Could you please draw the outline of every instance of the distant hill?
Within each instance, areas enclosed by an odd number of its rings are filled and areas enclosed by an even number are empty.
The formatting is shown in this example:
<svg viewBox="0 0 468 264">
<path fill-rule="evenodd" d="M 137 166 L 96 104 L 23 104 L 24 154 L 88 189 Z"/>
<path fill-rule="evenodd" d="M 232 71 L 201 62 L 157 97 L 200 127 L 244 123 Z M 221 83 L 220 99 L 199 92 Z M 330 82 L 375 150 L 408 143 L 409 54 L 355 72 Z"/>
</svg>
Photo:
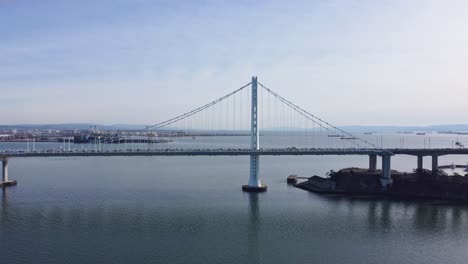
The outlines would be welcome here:
<svg viewBox="0 0 468 264">
<path fill-rule="evenodd" d="M 420 126 L 344 126 L 340 128 L 346 131 L 353 132 L 411 132 L 415 131 L 428 132 L 445 132 L 449 131 L 456 132 L 464 132 L 468 131 L 468 124 L 453 124 L 449 125 L 442 125 Z"/>
<path fill-rule="evenodd" d="M 143 125 L 130 125 L 126 124 L 104 125 L 88 123 L 66 123 L 64 124 L 26 124 L 4 125 L 0 125 L 0 129 L 27 129 L 50 130 L 48 129 L 57 130 L 75 130 L 73 129 L 83 130 L 90 129 L 90 127 L 96 127 L 102 130 L 136 130 L 143 129 L 147 126 Z"/>
</svg>

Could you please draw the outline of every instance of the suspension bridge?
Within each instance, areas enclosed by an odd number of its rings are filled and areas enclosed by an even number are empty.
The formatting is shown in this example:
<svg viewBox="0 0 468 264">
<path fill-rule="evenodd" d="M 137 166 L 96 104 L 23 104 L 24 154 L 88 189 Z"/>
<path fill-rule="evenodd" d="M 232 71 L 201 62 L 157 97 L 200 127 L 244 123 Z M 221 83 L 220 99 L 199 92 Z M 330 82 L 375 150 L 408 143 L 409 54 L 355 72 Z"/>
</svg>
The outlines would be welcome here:
<svg viewBox="0 0 468 264">
<path fill-rule="evenodd" d="M 258 81 L 257 77 L 252 77 L 251 82 L 207 104 L 146 128 L 135 139 L 135 136 L 100 141 L 93 144 L 73 144 L 73 149 L 69 141 L 67 150 L 66 144 L 45 145 L 37 149 L 34 140 L 32 150 L 28 143 L 26 149 L 0 149 L 0 161 L 2 161 L 2 177 L 1 186 L 14 185 L 18 182 L 9 179 L 8 170 L 8 161 L 13 158 L 40 157 L 83 157 L 138 156 L 250 156 L 250 173 L 248 183 L 241 188 L 248 192 L 265 192 L 267 188 L 260 180 L 260 156 L 297 155 L 369 155 L 369 171 L 377 171 L 377 157 L 381 157 L 381 183 L 384 188 L 391 184 L 391 156 L 396 155 L 408 155 L 417 156 L 417 169 L 423 169 L 423 156 L 432 156 L 432 173 L 437 173 L 439 155 L 468 154 L 468 148 L 432 148 L 428 149 L 410 148 L 384 148 L 381 142 L 375 142 L 369 138 L 353 135 L 333 125 L 292 102 Z M 145 135 L 158 138 L 163 143 L 153 144 L 147 139 L 148 144 L 138 144 L 138 139 Z M 232 140 L 226 143 L 227 137 Z"/>
</svg>

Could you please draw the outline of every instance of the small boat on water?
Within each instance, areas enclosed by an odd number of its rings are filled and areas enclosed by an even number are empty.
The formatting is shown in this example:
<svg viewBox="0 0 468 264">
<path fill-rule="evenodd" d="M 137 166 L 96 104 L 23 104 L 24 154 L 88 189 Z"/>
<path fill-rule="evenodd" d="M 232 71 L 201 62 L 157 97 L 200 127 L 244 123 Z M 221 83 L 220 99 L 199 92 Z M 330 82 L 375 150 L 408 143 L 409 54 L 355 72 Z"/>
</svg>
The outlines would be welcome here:
<svg viewBox="0 0 468 264">
<path fill-rule="evenodd" d="M 333 134 L 329 134 L 328 137 L 344 137 L 344 135 Z"/>
<path fill-rule="evenodd" d="M 416 133 L 416 135 L 426 135 L 426 133 Z"/>
</svg>

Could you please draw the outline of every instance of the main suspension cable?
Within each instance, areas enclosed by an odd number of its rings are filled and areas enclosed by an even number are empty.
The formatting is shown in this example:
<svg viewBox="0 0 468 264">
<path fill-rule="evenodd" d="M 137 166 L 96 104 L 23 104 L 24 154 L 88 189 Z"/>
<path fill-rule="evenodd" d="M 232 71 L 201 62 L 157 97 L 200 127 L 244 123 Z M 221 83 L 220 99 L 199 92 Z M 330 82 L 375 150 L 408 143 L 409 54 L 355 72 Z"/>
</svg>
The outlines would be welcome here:
<svg viewBox="0 0 468 264">
<path fill-rule="evenodd" d="M 252 84 L 251 83 L 251 82 L 247 84 L 232 92 L 209 103 L 205 105 L 183 114 L 165 121 L 151 126 L 147 126 L 144 130 L 152 130 L 162 128 L 188 117 L 189 117 L 206 109 L 223 101 L 233 95 L 242 90 Z"/>
<path fill-rule="evenodd" d="M 300 107 L 276 93 L 261 83 L 257 83 L 267 91 L 284 103 L 293 109 L 300 114 L 304 116 L 313 122 L 317 124 L 325 129 L 329 131 L 333 131 L 327 127 L 324 126 L 320 123 L 323 123 L 332 128 L 352 138 L 354 138 L 360 141 L 377 149 L 381 149 L 389 154 L 394 154 L 389 151 L 385 149 L 367 141 L 354 136 L 351 134 L 335 126 L 334 126 L 320 118 L 314 115 Z M 317 120 L 320 121 L 320 122 L 315 121 Z"/>
</svg>

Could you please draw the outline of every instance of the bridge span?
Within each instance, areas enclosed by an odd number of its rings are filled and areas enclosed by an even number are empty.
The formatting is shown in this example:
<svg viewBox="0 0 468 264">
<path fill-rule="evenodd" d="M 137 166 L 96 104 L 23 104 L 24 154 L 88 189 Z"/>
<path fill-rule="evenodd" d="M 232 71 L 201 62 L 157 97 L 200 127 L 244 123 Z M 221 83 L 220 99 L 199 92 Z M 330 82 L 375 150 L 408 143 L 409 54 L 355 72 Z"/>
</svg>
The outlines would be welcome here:
<svg viewBox="0 0 468 264">
<path fill-rule="evenodd" d="M 215 135 L 220 131 L 245 131 L 250 130 L 250 148 L 245 148 L 246 144 L 237 144 L 233 148 L 223 147 L 203 146 L 199 148 L 189 145 L 185 148 L 152 149 L 133 149 L 133 139 L 131 149 L 126 148 L 126 141 L 120 138 L 112 139 L 108 142 L 102 142 L 99 135 L 93 135 L 94 141 L 94 150 L 71 150 L 69 140 L 67 152 L 64 140 L 62 149 L 48 149 L 39 151 L 35 151 L 35 139 L 32 140 L 33 147 L 32 152 L 29 147 L 29 138 L 27 142 L 27 150 L 0 150 L 0 160 L 2 164 L 2 179 L 0 186 L 13 185 L 17 183 L 8 179 L 8 161 L 13 158 L 42 157 L 101 157 L 124 156 L 250 156 L 250 172 L 248 184 L 243 186 L 243 190 L 257 192 L 266 191 L 266 186 L 260 182 L 260 156 L 269 156 L 328 155 L 369 155 L 369 170 L 375 172 L 377 168 L 377 159 L 381 157 L 382 166 L 380 179 L 382 187 L 385 188 L 392 184 L 391 173 L 391 157 L 395 155 L 410 155 L 417 156 L 417 169 L 423 169 L 423 156 L 432 156 L 432 173 L 438 173 L 438 156 L 468 154 L 468 149 L 462 148 L 426 148 L 420 149 L 404 148 L 386 149 L 382 147 L 382 139 L 374 145 L 369 138 L 361 138 L 351 134 L 329 123 L 286 99 L 259 82 L 256 77 L 252 77 L 251 82 L 216 100 L 175 117 L 148 127 L 138 132 L 162 139 L 166 136 L 175 135 L 168 142 L 187 136 L 194 138 L 197 133 L 185 133 L 192 131 Z M 261 146 L 261 129 L 271 132 L 277 130 L 281 137 L 293 140 L 297 139 L 286 131 L 300 131 L 302 143 L 294 145 L 289 142 L 273 148 L 265 144 Z M 122 142 L 123 149 L 113 150 L 101 150 L 101 143 L 112 143 L 113 141 Z M 331 143 L 333 147 L 320 145 L 320 140 Z M 312 144 L 302 144 L 311 140 Z M 249 114 L 247 119 L 243 114 Z M 244 92 L 250 88 L 250 92 Z"/>
<path fill-rule="evenodd" d="M 0 152 L 0 161 L 2 161 L 2 181 L 0 185 L 14 185 L 17 181 L 10 181 L 8 175 L 8 163 L 11 158 L 28 158 L 35 157 L 39 158 L 56 157 L 114 157 L 125 156 L 129 157 L 154 156 L 167 156 L 171 157 L 184 156 L 278 156 L 293 156 L 308 155 L 312 156 L 335 155 L 365 155 L 369 156 L 369 171 L 377 171 L 377 156 L 382 157 L 382 178 L 391 176 L 386 174 L 386 167 L 390 168 L 390 162 L 391 156 L 398 155 L 408 155 L 417 156 L 417 169 L 423 169 L 423 156 L 432 156 L 432 171 L 435 175 L 438 170 L 438 157 L 445 155 L 468 155 L 468 149 L 441 148 L 433 149 L 403 149 L 399 148 L 391 149 L 338 149 L 304 148 L 264 149 L 255 150 L 247 149 L 175 149 L 157 150 L 151 149 L 145 150 L 123 151 L 118 150 L 112 151 L 59 151 L 53 150 L 31 151 L 7 151 Z"/>
<path fill-rule="evenodd" d="M 246 149 L 178 149 L 157 150 L 153 149 L 143 150 L 123 151 L 119 150 L 97 151 L 58 151 L 54 150 L 32 151 L 26 152 L 22 151 L 0 152 L 0 160 L 12 158 L 41 157 L 99 157 L 122 156 L 248 156 L 252 155 L 267 156 L 287 156 L 310 155 L 366 155 L 389 156 L 398 155 L 427 156 L 460 155 L 468 155 L 468 149 L 439 148 L 435 149 L 402 149 L 398 148 L 392 149 L 337 149 L 305 148 L 265 149 L 254 150 L 246 148 Z"/>
</svg>

